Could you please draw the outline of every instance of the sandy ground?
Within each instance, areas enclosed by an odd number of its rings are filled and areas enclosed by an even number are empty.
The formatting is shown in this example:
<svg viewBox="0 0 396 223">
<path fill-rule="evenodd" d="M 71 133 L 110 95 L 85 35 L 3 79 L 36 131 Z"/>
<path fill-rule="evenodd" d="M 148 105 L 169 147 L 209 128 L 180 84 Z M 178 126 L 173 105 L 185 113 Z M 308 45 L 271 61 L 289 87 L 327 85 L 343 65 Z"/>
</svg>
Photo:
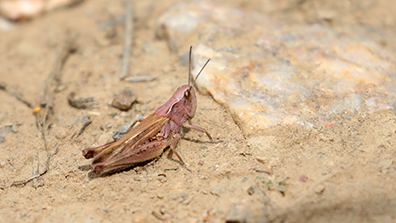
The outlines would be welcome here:
<svg viewBox="0 0 396 223">
<path fill-rule="evenodd" d="M 74 7 L 54 11 L 30 21 L 18 23 L 10 30 L 0 32 L 0 79 L 6 90 L 1 90 L 0 126 L 19 123 L 0 145 L 0 222 L 223 222 L 234 214 L 239 221 L 258 222 L 396 222 L 396 174 L 395 170 L 396 118 L 392 111 L 384 111 L 374 114 L 344 114 L 333 118 L 339 123 L 325 128 L 307 129 L 296 126 L 280 126 L 264 130 L 264 134 L 244 136 L 229 114 L 208 96 L 197 94 L 198 108 L 192 123 L 208 130 L 219 143 L 210 143 L 204 134 L 194 131 L 188 131 L 178 145 L 177 149 L 192 172 L 187 171 L 168 150 L 154 163 L 135 167 L 109 176 L 96 177 L 89 173 L 89 162 L 81 155 L 82 150 L 109 138 L 118 128 L 138 115 L 148 116 L 167 100 L 177 87 L 186 83 L 188 68 L 179 64 L 178 59 L 194 42 L 179 43 L 180 56 L 168 51 L 167 43 L 155 39 L 155 28 L 158 17 L 177 1 L 136 1 L 135 35 L 131 63 L 131 75 L 151 75 L 157 77 L 156 81 L 145 83 L 129 83 L 120 81 L 123 32 L 123 24 L 116 24 L 112 30 L 99 28 L 111 19 L 124 13 L 121 1 L 90 0 Z M 226 1 L 226 5 L 264 13 L 294 23 L 319 23 L 343 28 L 353 25 L 384 27 L 396 25 L 395 4 L 387 1 L 322 1 L 319 6 L 317 1 L 286 1 L 275 4 L 270 1 Z M 67 60 L 61 73 L 61 85 L 54 94 L 54 107 L 46 137 L 49 147 L 47 154 L 32 108 L 39 106 L 47 78 L 59 51 L 68 36 L 76 36 L 77 49 Z M 139 101 L 127 112 L 122 112 L 110 106 L 114 96 L 126 87 L 130 87 Z M 66 99 L 72 90 L 80 97 L 93 97 L 98 104 L 94 109 L 82 110 L 71 107 Z M 71 137 L 71 128 L 81 115 L 90 115 L 92 122 L 79 137 Z M 38 179 L 21 186 L 11 186 L 13 182 L 27 178 L 45 169 L 48 153 L 51 157 L 48 172 Z M 394 53 L 395 43 L 382 44 Z"/>
</svg>

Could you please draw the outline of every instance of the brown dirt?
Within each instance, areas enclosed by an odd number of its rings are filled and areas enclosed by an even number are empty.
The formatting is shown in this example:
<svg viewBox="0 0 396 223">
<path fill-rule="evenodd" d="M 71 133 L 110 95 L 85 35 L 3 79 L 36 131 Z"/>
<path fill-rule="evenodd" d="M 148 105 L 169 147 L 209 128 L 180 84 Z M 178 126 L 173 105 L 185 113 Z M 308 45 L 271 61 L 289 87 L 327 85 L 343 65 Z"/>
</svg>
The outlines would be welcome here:
<svg viewBox="0 0 396 223">
<path fill-rule="evenodd" d="M 17 133 L 10 133 L 0 147 L 0 214 L 0 222 L 104 222 L 113 221 L 158 222 L 162 221 L 185 222 L 223 222 L 233 204 L 243 203 L 251 213 L 245 216 L 249 222 L 281 221 L 290 222 L 396 222 L 396 176 L 395 172 L 396 138 L 396 118 L 393 112 L 386 111 L 371 115 L 363 113 L 355 115 L 346 114 L 336 117 L 337 125 L 321 129 L 305 129 L 297 126 L 279 127 L 266 130 L 264 135 L 244 136 L 229 114 L 209 97 L 198 94 L 198 110 L 192 123 L 206 129 L 217 139 L 222 139 L 222 143 L 209 143 L 205 135 L 194 131 L 187 132 L 177 148 L 193 172 L 189 172 L 176 161 L 174 155 L 170 158 L 167 151 L 152 165 L 140 166 L 109 176 L 92 178 L 85 167 L 90 163 L 81 156 L 81 150 L 98 143 L 99 135 L 112 132 L 139 114 L 147 116 L 168 99 L 177 87 L 186 83 L 188 69 L 179 65 L 178 56 L 169 52 L 166 43 L 155 39 L 155 27 L 158 17 L 175 2 L 136 1 L 136 23 L 133 56 L 131 60 L 132 75 L 147 74 L 156 76 L 158 80 L 148 83 L 127 83 L 119 81 L 122 46 L 122 24 L 117 25 L 117 34 L 110 42 L 99 26 L 114 16 L 123 14 L 122 1 L 91 0 L 72 8 L 57 10 L 27 22 L 18 23 L 12 30 L 0 32 L 0 80 L 7 84 L 7 92 L 1 90 L 0 124 L 21 123 Z M 396 26 L 395 3 L 384 1 L 348 1 L 351 5 L 338 5 L 332 1 L 322 1 L 325 14 L 315 13 L 318 1 L 287 1 L 277 4 L 272 1 L 235 1 L 223 4 L 266 13 L 292 23 L 320 23 L 340 27 L 352 25 L 375 26 Z M 16 98 L 14 94 L 37 106 L 59 47 L 63 44 L 68 32 L 77 35 L 78 50 L 67 61 L 62 72 L 63 89 L 55 94 L 54 115 L 47 136 L 51 155 L 55 152 L 55 143 L 59 143 L 59 151 L 52 157 L 49 171 L 39 180 L 20 187 L 10 187 L 11 183 L 31 176 L 40 161 L 40 170 L 44 169 L 47 155 L 31 109 Z M 139 101 L 130 111 L 122 113 L 109 105 L 114 96 L 127 86 L 134 91 Z M 67 96 L 72 90 L 84 97 L 94 97 L 100 106 L 91 110 L 78 110 L 68 105 Z M 91 114 L 92 124 L 75 140 L 67 132 L 81 114 Z M 152 54 L 142 52 L 144 43 L 157 50 Z M 193 42 L 180 43 L 180 50 L 183 54 Z M 286 193 L 276 184 L 285 180 Z"/>
</svg>

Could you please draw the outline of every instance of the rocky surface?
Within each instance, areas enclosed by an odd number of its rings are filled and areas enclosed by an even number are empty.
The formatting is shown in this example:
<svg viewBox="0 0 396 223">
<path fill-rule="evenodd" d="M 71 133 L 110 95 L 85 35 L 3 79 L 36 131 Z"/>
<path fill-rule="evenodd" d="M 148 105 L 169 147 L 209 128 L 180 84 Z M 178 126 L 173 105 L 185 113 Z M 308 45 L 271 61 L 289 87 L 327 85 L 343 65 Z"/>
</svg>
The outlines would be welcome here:
<svg viewBox="0 0 396 223">
<path fill-rule="evenodd" d="M 196 74 L 207 58 L 213 59 L 198 81 L 199 87 L 228 109 L 245 134 L 251 134 L 271 126 L 299 124 L 308 128 L 336 124 L 330 116 L 334 114 L 376 112 L 389 109 L 396 112 L 396 92 L 394 88 L 396 81 L 394 73 L 395 55 L 377 42 L 379 34 L 383 41 L 392 39 L 396 34 L 393 29 L 376 29 L 360 27 L 353 27 L 348 31 L 338 31 L 333 28 L 317 24 L 291 26 L 258 13 L 252 13 L 207 2 L 184 2 L 171 7 L 159 20 L 158 27 L 166 27 L 170 42 L 178 42 L 192 33 L 198 36 L 199 45 L 195 48 L 194 61 Z"/>
</svg>

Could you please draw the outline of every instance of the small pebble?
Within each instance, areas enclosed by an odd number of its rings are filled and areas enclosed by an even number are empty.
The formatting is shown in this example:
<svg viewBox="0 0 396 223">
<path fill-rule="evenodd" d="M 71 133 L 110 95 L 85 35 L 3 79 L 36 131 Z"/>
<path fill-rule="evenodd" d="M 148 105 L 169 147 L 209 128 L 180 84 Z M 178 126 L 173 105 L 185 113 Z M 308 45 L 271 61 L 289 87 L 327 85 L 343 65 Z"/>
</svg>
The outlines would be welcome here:
<svg viewBox="0 0 396 223">
<path fill-rule="evenodd" d="M 93 97 L 90 97 L 84 98 L 76 96 L 76 93 L 71 91 L 67 98 L 68 101 L 71 106 L 78 109 L 88 109 L 97 107 L 99 105 L 95 100 Z"/>
<path fill-rule="evenodd" d="M 325 186 L 321 184 L 320 184 L 314 187 L 314 189 L 315 193 L 320 194 L 322 194 L 325 190 Z"/>
<path fill-rule="evenodd" d="M 13 133 L 17 133 L 18 131 L 18 126 L 16 125 L 12 125 L 11 130 Z"/>
<path fill-rule="evenodd" d="M 236 141 L 243 141 L 245 138 L 242 136 L 238 136 L 237 138 L 236 136 Z"/>
<path fill-rule="evenodd" d="M 285 186 L 281 185 L 279 185 L 278 188 L 279 191 L 283 194 L 287 192 L 287 188 Z"/>
<path fill-rule="evenodd" d="M 165 214 L 167 213 L 166 209 L 163 207 L 161 208 L 160 209 L 160 213 L 164 215 Z"/>
<path fill-rule="evenodd" d="M 0 131 L 0 143 L 1 143 L 5 140 L 6 136 L 10 133 L 11 129 L 8 127 L 3 127 L 5 128 L 1 128 Z"/>
<path fill-rule="evenodd" d="M 156 211 L 152 211 L 153 216 L 155 217 L 159 220 L 163 220 L 164 219 L 162 214 L 160 212 Z"/>
<path fill-rule="evenodd" d="M 227 188 L 225 186 L 221 186 L 219 187 L 218 187 L 212 190 L 211 193 L 212 194 L 218 196 L 227 192 Z"/>
<path fill-rule="evenodd" d="M 99 136 L 98 143 L 100 145 L 106 144 L 107 143 L 113 141 L 112 135 L 107 133 L 103 133 L 103 134 Z"/>
<path fill-rule="evenodd" d="M 255 192 L 255 190 L 252 186 L 248 188 L 247 192 L 249 195 L 253 195 Z"/>
<path fill-rule="evenodd" d="M 248 219 L 251 214 L 251 213 L 250 209 L 244 204 L 243 203 L 239 203 L 232 205 L 226 217 L 225 223 L 244 223 L 248 222 Z"/>
<path fill-rule="evenodd" d="M 22 218 L 28 215 L 27 214 L 26 212 L 21 212 L 20 214 L 20 218 Z"/>
<path fill-rule="evenodd" d="M 7 163 L 3 160 L 0 160 L 0 168 L 3 168 L 6 164 Z"/>
<path fill-rule="evenodd" d="M 117 95 L 114 99 L 112 103 L 112 106 L 122 111 L 127 111 L 131 108 L 132 104 L 136 101 L 136 98 L 132 91 L 129 87 L 127 87 L 119 93 Z"/>
<path fill-rule="evenodd" d="M 60 139 L 64 139 L 67 135 L 66 131 L 63 129 L 59 128 L 55 128 L 54 131 L 55 138 Z"/>
<path fill-rule="evenodd" d="M 55 91 L 56 92 L 58 93 L 63 91 L 67 89 L 67 85 L 66 84 L 62 84 L 56 88 Z"/>
<path fill-rule="evenodd" d="M 269 181 L 267 185 L 268 186 L 268 190 L 273 190 L 274 188 L 273 182 L 271 181 Z"/>
<path fill-rule="evenodd" d="M 168 182 L 166 181 L 168 180 L 164 177 L 158 177 L 158 180 L 162 183 Z"/>
<path fill-rule="evenodd" d="M 305 175 L 301 175 L 299 179 L 299 181 L 304 183 L 308 181 L 309 178 Z"/>
<path fill-rule="evenodd" d="M 137 216 L 134 218 L 134 222 L 137 223 L 142 223 L 146 221 L 147 219 L 147 217 L 143 216 Z"/>
<path fill-rule="evenodd" d="M 159 199 L 163 199 L 164 197 L 165 196 L 161 194 L 157 194 L 157 198 Z"/>
</svg>

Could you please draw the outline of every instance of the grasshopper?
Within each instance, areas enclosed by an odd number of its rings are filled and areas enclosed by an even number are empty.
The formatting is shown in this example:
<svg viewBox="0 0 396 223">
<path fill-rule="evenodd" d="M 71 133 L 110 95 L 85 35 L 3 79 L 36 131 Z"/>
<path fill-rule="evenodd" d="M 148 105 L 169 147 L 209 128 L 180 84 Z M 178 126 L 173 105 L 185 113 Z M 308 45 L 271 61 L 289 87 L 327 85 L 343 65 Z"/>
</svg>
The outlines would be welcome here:
<svg viewBox="0 0 396 223">
<path fill-rule="evenodd" d="M 92 171 L 98 175 L 117 172 L 137 164 L 159 157 L 168 146 L 178 158 L 185 167 L 185 164 L 175 149 L 178 142 L 181 136 L 181 126 L 192 129 L 205 133 L 213 142 L 211 135 L 203 128 L 189 124 L 188 121 L 194 117 L 196 111 L 197 103 L 196 94 L 194 89 L 194 85 L 198 77 L 211 59 L 208 59 L 194 80 L 191 73 L 191 61 L 192 47 L 190 47 L 189 56 L 189 65 L 188 84 L 179 87 L 173 95 L 165 104 L 160 107 L 152 114 L 145 119 L 134 122 L 124 136 L 111 142 L 97 147 L 84 149 L 82 152 L 84 157 L 87 159 L 93 158 L 92 167 Z M 133 128 L 138 121 L 140 124 Z M 193 80 L 193 85 L 190 84 L 190 80 Z"/>
</svg>

